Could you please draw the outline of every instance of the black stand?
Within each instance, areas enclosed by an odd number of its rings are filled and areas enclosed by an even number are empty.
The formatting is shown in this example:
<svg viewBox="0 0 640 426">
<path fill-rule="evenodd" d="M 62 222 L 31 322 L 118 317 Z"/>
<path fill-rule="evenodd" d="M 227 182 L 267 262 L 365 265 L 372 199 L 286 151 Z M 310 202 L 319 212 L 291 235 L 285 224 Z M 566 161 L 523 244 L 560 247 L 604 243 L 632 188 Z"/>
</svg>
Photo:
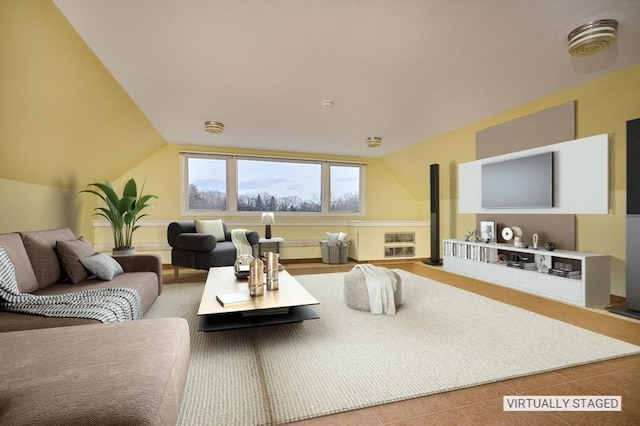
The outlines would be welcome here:
<svg viewBox="0 0 640 426">
<path fill-rule="evenodd" d="M 442 265 L 442 261 L 440 258 L 440 241 L 439 210 L 439 164 L 432 164 L 430 167 L 430 224 L 431 228 L 430 239 L 431 245 L 430 243 L 431 258 L 422 262 L 426 264 L 435 266 Z"/>
<path fill-rule="evenodd" d="M 606 307 L 605 309 L 610 312 L 618 314 L 624 316 L 640 320 L 640 312 L 632 309 L 627 308 L 624 306 L 612 306 L 610 307 Z"/>
</svg>

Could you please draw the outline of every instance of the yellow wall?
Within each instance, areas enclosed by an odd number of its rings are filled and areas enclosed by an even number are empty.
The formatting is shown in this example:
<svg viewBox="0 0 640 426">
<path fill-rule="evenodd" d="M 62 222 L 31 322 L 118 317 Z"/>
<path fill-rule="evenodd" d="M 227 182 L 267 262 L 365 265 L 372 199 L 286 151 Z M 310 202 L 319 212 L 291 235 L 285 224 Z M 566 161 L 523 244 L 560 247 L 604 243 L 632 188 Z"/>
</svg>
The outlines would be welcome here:
<svg viewBox="0 0 640 426">
<path fill-rule="evenodd" d="M 76 191 L 65 188 L 58 188 L 4 179 L 0 179 L 0 232 L 25 231 L 30 231 L 62 227 L 68 227 L 72 229 L 78 229 L 79 217 L 81 213 L 80 204 Z"/>
<path fill-rule="evenodd" d="M 21 0 L 17 1 L 0 1 L 0 162 L 0 178 L 60 188 L 80 188 L 90 182 L 114 179 L 166 144 L 161 136 L 118 83 L 81 39 L 52 2 L 48 1 Z"/>
</svg>

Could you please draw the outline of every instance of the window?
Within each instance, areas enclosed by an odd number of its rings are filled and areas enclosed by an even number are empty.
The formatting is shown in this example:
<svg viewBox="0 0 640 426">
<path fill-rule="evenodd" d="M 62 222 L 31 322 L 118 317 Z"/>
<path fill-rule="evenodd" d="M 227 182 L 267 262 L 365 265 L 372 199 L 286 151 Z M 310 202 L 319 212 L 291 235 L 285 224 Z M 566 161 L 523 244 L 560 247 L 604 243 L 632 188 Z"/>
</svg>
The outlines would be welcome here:
<svg viewBox="0 0 640 426">
<path fill-rule="evenodd" d="M 225 211 L 231 214 L 259 211 L 289 212 L 293 214 L 310 215 L 317 214 L 352 215 L 363 215 L 364 196 L 365 164 L 358 163 L 308 159 L 279 158 L 198 153 L 186 153 L 181 153 L 183 172 L 182 188 L 183 192 L 183 214 L 209 214 L 213 211 Z"/>
</svg>

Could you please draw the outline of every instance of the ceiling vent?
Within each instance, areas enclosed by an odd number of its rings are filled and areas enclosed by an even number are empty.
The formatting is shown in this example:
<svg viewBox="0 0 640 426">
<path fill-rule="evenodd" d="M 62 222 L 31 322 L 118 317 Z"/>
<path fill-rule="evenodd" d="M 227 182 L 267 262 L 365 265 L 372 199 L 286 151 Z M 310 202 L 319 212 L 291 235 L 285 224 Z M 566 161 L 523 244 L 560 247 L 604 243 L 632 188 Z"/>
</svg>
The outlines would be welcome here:
<svg viewBox="0 0 640 426">
<path fill-rule="evenodd" d="M 368 137 L 366 140 L 366 146 L 370 148 L 376 148 L 380 146 L 382 141 L 383 140 L 379 137 Z"/>
<path fill-rule="evenodd" d="M 614 19 L 601 19 L 582 25 L 570 32 L 568 36 L 569 44 L 569 53 L 573 56 L 584 56 L 593 54 L 607 47 L 615 41 L 618 25 L 618 21 Z"/>
<path fill-rule="evenodd" d="M 224 131 L 224 127 L 223 123 L 219 122 L 209 121 L 205 121 L 204 126 L 206 131 L 210 133 L 217 134 L 221 133 Z"/>
</svg>

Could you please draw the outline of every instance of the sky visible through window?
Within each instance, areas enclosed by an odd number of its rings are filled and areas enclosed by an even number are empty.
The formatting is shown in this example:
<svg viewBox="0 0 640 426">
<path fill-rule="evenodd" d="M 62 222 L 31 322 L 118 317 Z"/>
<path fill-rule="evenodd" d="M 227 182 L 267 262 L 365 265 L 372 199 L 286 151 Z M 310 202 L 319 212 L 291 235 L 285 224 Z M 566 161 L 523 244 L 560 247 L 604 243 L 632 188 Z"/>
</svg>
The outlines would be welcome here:
<svg viewBox="0 0 640 426">
<path fill-rule="evenodd" d="M 321 168 L 319 164 L 245 160 L 238 160 L 238 167 L 239 180 L 238 185 L 240 194 L 245 193 L 261 193 L 265 192 L 280 196 L 297 196 L 303 199 L 311 197 L 320 197 L 321 189 Z M 224 159 L 212 159 L 190 158 L 188 166 L 189 170 L 189 183 L 198 186 L 201 190 L 226 192 L 226 171 Z M 331 184 L 332 198 L 337 198 L 343 195 L 359 191 L 359 171 L 357 167 L 331 166 Z"/>
<path fill-rule="evenodd" d="M 268 161 L 238 160 L 238 191 L 239 195 L 258 193 L 266 193 L 280 197 L 297 196 L 304 200 L 309 199 L 320 200 L 321 192 L 321 168 L 320 164 L 278 162 Z"/>
<path fill-rule="evenodd" d="M 358 167 L 350 166 L 331 166 L 331 170 L 330 174 L 331 178 L 331 195 L 333 199 L 339 198 L 347 194 L 359 193 L 360 175 L 360 171 Z"/>
</svg>

